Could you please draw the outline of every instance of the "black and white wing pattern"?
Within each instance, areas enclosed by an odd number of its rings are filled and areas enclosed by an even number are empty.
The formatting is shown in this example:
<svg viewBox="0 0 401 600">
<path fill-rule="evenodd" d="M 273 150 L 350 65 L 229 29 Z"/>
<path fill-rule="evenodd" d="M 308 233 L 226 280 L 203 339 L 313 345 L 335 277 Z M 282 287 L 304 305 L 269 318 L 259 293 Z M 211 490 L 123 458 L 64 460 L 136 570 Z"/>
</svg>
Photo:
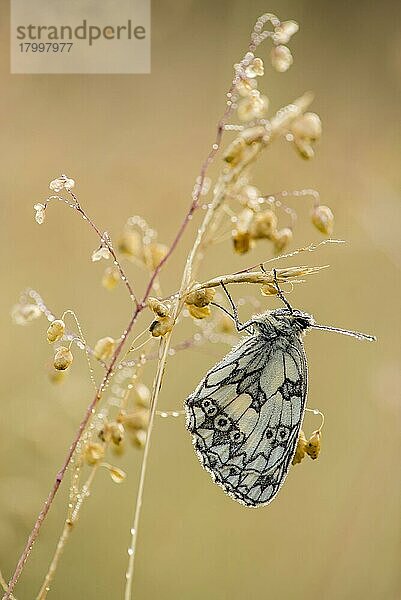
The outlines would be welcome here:
<svg viewBox="0 0 401 600">
<path fill-rule="evenodd" d="M 275 496 L 286 478 L 296 448 L 304 413 L 307 388 L 307 365 L 303 345 L 299 336 L 278 336 L 272 341 L 261 335 L 253 335 L 246 338 L 206 374 L 197 388 L 186 401 L 187 427 L 193 437 L 193 442 L 200 461 L 216 482 L 233 498 L 246 506 L 255 507 L 268 504 Z"/>
</svg>

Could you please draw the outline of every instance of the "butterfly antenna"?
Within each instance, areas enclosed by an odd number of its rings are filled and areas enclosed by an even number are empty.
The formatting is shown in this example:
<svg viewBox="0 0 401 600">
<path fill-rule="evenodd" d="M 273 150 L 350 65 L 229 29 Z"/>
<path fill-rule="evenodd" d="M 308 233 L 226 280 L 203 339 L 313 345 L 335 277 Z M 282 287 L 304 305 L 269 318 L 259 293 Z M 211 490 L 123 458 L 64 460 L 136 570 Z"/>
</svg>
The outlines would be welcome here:
<svg viewBox="0 0 401 600">
<path fill-rule="evenodd" d="M 273 275 L 275 286 L 277 290 L 277 294 L 278 296 L 288 309 L 292 315 L 293 309 L 291 305 L 285 297 L 279 285 L 277 277 L 277 273 L 276 269 L 273 269 Z M 263 265 L 260 265 L 261 269 L 266 273 L 266 272 Z"/>
<path fill-rule="evenodd" d="M 313 329 L 317 329 L 326 331 L 330 331 L 353 337 L 360 340 L 371 341 L 375 341 L 378 339 L 374 336 L 373 336 L 359 332 L 347 330 L 345 329 L 328 326 L 316 325 L 312 325 L 311 328 Z"/>
</svg>

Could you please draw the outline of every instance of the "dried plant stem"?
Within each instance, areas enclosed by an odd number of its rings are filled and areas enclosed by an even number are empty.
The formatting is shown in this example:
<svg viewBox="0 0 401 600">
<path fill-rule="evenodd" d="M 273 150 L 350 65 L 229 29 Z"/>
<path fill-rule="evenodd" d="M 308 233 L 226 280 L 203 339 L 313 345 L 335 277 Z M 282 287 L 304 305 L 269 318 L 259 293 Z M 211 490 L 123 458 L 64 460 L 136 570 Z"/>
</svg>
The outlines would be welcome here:
<svg viewBox="0 0 401 600">
<path fill-rule="evenodd" d="M 65 520 L 62 532 L 57 544 L 56 549 L 41 587 L 36 599 L 37 600 L 45 600 L 50 589 L 50 584 L 55 574 L 59 560 L 63 552 L 71 532 L 73 531 L 74 526 L 78 519 L 80 509 L 82 505 L 82 499 L 80 503 L 78 500 L 75 508 L 72 512 L 69 510 L 66 520 Z M 92 467 L 90 474 L 82 488 L 82 497 L 87 496 L 96 474 L 100 465 L 98 463 Z"/>
<path fill-rule="evenodd" d="M 150 415 L 145 446 L 142 460 L 139 484 L 138 487 L 133 521 L 131 529 L 131 540 L 128 552 L 129 556 L 128 565 L 126 573 L 126 582 L 125 587 L 124 600 L 130 600 L 131 596 L 135 562 L 139 523 L 141 514 L 144 487 L 153 427 L 157 404 L 171 341 L 171 332 L 161 339 L 159 358 L 152 393 Z"/>
<path fill-rule="evenodd" d="M 39 514 L 22 553 L 19 559 L 12 577 L 8 585 L 7 591 L 4 595 L 2 600 L 8 600 L 17 583 L 39 533 L 41 526 L 47 515 L 51 505 L 64 477 L 73 455 L 80 440 L 92 416 L 106 386 L 113 372 L 114 367 L 136 320 L 141 309 L 141 305 L 138 304 L 124 332 L 111 360 L 98 391 L 88 407 L 71 444 L 63 464 L 56 476 L 56 478 Z"/>
</svg>

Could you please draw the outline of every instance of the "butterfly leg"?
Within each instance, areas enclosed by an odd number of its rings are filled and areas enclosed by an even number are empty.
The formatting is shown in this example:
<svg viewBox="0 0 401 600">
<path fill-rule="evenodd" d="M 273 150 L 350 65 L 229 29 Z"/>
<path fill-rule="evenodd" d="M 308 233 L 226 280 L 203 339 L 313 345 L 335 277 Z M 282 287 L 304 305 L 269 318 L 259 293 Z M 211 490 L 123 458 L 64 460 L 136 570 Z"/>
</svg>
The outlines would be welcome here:
<svg viewBox="0 0 401 600">
<path fill-rule="evenodd" d="M 290 313 L 293 313 L 293 309 L 291 305 L 285 297 L 279 285 L 277 277 L 277 270 L 273 268 L 273 273 L 274 283 L 277 290 L 277 294 L 280 299 L 290 311 Z M 260 267 L 262 271 L 266 274 L 267 274 L 263 264 L 261 264 Z"/>
<path fill-rule="evenodd" d="M 237 308 L 226 286 L 222 281 L 221 285 L 229 301 L 233 311 L 233 315 L 231 315 L 227 310 L 223 309 L 233 320 L 236 326 L 237 331 L 240 332 L 247 329 L 248 324 L 246 323 L 244 324 L 239 320 Z"/>
</svg>

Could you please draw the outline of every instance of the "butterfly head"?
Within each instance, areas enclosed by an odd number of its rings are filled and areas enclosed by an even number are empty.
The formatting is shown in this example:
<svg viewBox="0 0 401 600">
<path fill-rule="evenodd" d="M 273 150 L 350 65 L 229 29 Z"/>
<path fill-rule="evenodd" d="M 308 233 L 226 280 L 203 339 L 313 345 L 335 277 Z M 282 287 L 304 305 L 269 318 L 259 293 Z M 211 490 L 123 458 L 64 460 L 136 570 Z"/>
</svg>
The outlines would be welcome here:
<svg viewBox="0 0 401 600">
<path fill-rule="evenodd" d="M 252 323 L 262 334 L 271 335 L 272 332 L 282 335 L 300 334 L 301 333 L 308 328 L 313 326 L 315 322 L 313 317 L 309 314 L 296 309 L 290 310 L 286 308 L 282 308 L 271 311 L 259 315 L 252 319 Z"/>
</svg>

